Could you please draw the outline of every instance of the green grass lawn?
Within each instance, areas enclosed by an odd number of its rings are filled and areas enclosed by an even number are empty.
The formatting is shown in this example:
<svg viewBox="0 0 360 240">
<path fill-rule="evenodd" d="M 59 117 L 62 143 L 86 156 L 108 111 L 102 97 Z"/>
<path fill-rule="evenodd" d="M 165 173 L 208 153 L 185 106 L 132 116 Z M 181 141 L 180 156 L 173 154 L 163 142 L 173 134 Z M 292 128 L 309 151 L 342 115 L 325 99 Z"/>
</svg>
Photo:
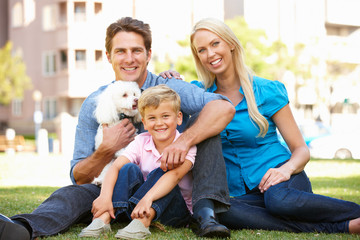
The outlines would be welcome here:
<svg viewBox="0 0 360 240">
<path fill-rule="evenodd" d="M 313 185 L 313 191 L 316 193 L 338 198 L 355 202 L 360 204 L 360 160 L 311 160 L 306 169 Z M 54 191 L 59 187 L 17 186 L 2 186 L 0 189 L 0 212 L 6 215 L 11 216 L 20 213 L 28 213 L 32 211 Z M 360 239 L 360 236 L 356 236 L 348 234 L 333 234 L 301 233 L 299 234 L 274 231 L 252 230 L 241 230 L 237 231 L 232 231 L 232 239 Z M 163 228 L 157 227 L 151 227 L 152 236 L 147 239 L 197 239 L 195 235 L 188 229 L 176 229 L 168 227 Z M 78 224 L 65 233 L 55 236 L 41 239 L 61 240 L 60 239 L 66 240 L 79 239 L 77 235 L 85 225 L 83 224 Z M 118 228 L 125 226 L 123 224 L 114 224 L 112 227 L 113 231 L 111 234 L 103 235 L 101 239 L 116 239 L 114 236 Z M 0 155 L 0 172 L 2 176 L 5 171 L 4 167 L 4 155 Z M 0 177 L 0 185 L 1 183 L 1 176 Z"/>
</svg>

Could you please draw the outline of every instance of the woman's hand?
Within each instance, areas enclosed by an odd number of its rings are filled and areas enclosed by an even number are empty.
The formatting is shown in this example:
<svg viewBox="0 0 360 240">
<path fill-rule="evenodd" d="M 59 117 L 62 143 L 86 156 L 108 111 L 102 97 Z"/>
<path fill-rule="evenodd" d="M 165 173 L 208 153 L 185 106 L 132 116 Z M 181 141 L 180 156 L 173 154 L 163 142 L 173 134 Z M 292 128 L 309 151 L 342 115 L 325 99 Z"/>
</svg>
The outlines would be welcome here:
<svg viewBox="0 0 360 240">
<path fill-rule="evenodd" d="M 173 77 L 180 80 L 183 80 L 181 76 L 178 72 L 171 70 L 166 70 L 168 71 L 161 72 L 159 75 L 164 78 L 171 78 Z"/>
<path fill-rule="evenodd" d="M 133 219 L 144 218 L 144 217 L 149 218 L 150 216 L 150 210 L 152 203 L 152 201 L 151 200 L 144 197 L 138 202 L 138 203 L 134 209 L 131 215 L 132 220 Z"/>
<path fill-rule="evenodd" d="M 259 189 L 261 193 L 263 193 L 270 188 L 270 187 L 285 181 L 289 180 L 293 172 L 284 165 L 283 165 L 279 168 L 270 168 L 263 177 L 259 185 Z"/>
<path fill-rule="evenodd" d="M 92 212 L 94 220 L 96 218 L 97 218 L 106 212 L 107 212 L 110 214 L 111 218 L 115 219 L 114 210 L 113 205 L 111 199 L 107 199 L 103 197 L 100 195 L 98 198 L 93 201 L 92 208 L 91 212 Z"/>
</svg>

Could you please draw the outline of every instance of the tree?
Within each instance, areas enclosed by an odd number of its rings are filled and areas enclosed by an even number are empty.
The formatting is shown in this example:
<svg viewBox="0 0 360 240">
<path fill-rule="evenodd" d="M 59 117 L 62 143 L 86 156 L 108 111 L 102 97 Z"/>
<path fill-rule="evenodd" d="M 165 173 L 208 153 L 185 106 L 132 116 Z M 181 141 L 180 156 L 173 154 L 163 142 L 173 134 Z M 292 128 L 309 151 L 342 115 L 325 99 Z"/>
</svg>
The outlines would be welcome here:
<svg viewBox="0 0 360 240">
<path fill-rule="evenodd" d="M 289 70 L 295 72 L 299 72 L 297 61 L 297 56 L 289 56 L 286 45 L 279 41 L 274 42 L 270 42 L 267 38 L 265 31 L 258 29 L 253 29 L 249 28 L 243 17 L 236 17 L 233 19 L 227 20 L 226 23 L 233 31 L 241 43 L 244 49 L 246 65 L 252 69 L 256 75 L 270 79 L 279 79 L 285 70 Z M 188 55 L 184 56 L 180 56 L 175 63 L 175 70 L 184 76 L 187 81 L 198 79 L 196 73 L 194 61 L 192 55 Z M 181 47 L 190 48 L 189 35 L 186 39 L 178 42 Z M 169 70 L 161 68 L 161 71 Z"/>
<path fill-rule="evenodd" d="M 12 55 L 12 42 L 7 42 L 4 47 L 0 49 L 0 100 L 0 104 L 7 105 L 10 103 L 13 98 L 19 98 L 23 97 L 24 91 L 32 87 L 31 81 L 30 77 L 26 73 L 26 66 L 22 59 L 18 54 Z"/>
</svg>

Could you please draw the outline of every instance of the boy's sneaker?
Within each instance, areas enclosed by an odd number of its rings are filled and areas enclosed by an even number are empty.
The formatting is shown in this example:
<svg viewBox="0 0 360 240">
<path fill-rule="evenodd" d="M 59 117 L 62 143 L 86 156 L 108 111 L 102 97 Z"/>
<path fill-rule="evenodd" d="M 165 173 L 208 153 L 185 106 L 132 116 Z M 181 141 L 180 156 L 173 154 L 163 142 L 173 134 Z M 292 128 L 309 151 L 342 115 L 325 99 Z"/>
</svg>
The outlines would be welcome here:
<svg viewBox="0 0 360 240">
<path fill-rule="evenodd" d="M 79 237 L 99 237 L 102 233 L 111 231 L 111 229 L 110 224 L 106 224 L 99 218 L 95 218 L 88 227 L 84 228 L 79 235 Z"/>
<path fill-rule="evenodd" d="M 150 235 L 151 233 L 149 230 L 149 228 L 145 227 L 141 221 L 137 219 L 133 219 L 125 228 L 119 230 L 115 236 L 116 238 L 127 239 L 143 239 Z"/>
<path fill-rule="evenodd" d="M 0 240 L 30 240 L 30 234 L 27 229 L 23 226 L 15 223 L 9 218 L 4 215 L 0 214 Z"/>
</svg>

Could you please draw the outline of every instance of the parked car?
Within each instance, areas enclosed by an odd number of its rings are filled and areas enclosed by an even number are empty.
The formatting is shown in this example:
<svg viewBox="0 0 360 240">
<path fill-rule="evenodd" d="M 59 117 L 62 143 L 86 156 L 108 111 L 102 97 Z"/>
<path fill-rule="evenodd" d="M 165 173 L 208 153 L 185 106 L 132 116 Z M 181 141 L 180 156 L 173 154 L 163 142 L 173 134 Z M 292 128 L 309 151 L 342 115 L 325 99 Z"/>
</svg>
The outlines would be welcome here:
<svg viewBox="0 0 360 240">
<path fill-rule="evenodd" d="M 360 159 L 360 134 L 350 133 L 352 134 L 333 134 L 326 136 L 320 137 L 311 141 L 309 144 L 310 153 L 311 157 L 315 158 L 326 159 Z"/>
<path fill-rule="evenodd" d="M 331 133 L 331 128 L 318 121 L 306 121 L 302 123 L 298 125 L 298 126 L 306 144 L 309 146 L 309 145 L 313 140 L 321 137 L 330 135 Z M 285 142 L 280 133 L 278 133 L 278 137 L 280 141 L 283 145 L 287 147 L 286 143 Z"/>
</svg>

